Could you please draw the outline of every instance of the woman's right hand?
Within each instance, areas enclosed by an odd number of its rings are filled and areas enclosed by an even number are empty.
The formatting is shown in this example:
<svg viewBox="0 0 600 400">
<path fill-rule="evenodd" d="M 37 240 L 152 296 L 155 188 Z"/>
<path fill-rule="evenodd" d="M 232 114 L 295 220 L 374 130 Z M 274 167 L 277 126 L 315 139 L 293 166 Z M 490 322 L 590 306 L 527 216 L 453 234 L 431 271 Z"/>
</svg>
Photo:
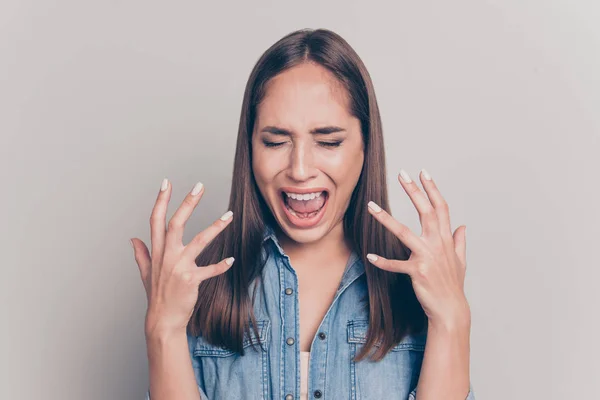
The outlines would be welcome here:
<svg viewBox="0 0 600 400">
<path fill-rule="evenodd" d="M 195 262 L 196 258 L 211 241 L 231 222 L 232 213 L 228 212 L 203 231 L 198 234 L 185 247 L 182 242 L 185 225 L 204 192 L 203 184 L 197 183 L 181 204 L 166 226 L 166 215 L 171 192 L 171 185 L 165 177 L 150 217 L 151 235 L 151 254 L 143 241 L 133 237 L 134 253 L 147 296 L 148 304 L 145 323 L 146 336 L 157 335 L 185 330 L 198 297 L 198 286 L 204 280 L 220 274 L 229 269 L 234 260 L 230 257 L 219 262 L 205 267 L 198 267 Z"/>
</svg>

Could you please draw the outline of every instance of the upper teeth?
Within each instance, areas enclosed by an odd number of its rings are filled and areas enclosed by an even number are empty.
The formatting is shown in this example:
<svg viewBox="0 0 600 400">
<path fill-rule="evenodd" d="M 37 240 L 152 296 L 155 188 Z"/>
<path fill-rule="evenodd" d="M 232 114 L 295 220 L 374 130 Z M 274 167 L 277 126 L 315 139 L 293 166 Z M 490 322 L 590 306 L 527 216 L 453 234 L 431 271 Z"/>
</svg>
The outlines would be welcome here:
<svg viewBox="0 0 600 400">
<path fill-rule="evenodd" d="M 320 196 L 324 192 L 320 191 L 322 192 L 307 193 L 303 194 L 291 193 L 285 192 L 286 195 L 291 198 L 297 200 L 310 200 Z"/>
</svg>

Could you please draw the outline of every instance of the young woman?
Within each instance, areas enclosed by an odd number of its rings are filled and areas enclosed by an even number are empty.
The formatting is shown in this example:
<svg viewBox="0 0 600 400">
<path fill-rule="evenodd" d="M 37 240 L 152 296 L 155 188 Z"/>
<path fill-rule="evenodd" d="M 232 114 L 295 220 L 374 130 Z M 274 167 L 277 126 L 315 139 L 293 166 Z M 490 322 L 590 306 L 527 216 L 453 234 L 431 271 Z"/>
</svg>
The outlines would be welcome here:
<svg viewBox="0 0 600 400">
<path fill-rule="evenodd" d="M 300 30 L 283 37 L 262 55 L 249 77 L 242 105 L 228 212 L 184 246 L 182 242 L 184 226 L 205 191 L 201 183 L 196 184 L 167 224 L 165 217 L 172 187 L 165 178 L 151 216 L 151 253 L 140 239 L 132 240 L 148 301 L 145 329 L 150 372 L 150 393 L 153 400 L 216 399 L 420 399 L 474 399 L 469 376 L 470 309 L 463 290 L 466 262 L 465 225 L 452 234 L 447 204 L 425 170 L 419 174 L 424 191 L 401 169 L 399 180 L 420 215 L 422 233 L 419 237 L 385 211 L 388 207 L 383 136 L 379 112 L 371 78 L 361 60 L 344 39 L 329 30 Z"/>
</svg>

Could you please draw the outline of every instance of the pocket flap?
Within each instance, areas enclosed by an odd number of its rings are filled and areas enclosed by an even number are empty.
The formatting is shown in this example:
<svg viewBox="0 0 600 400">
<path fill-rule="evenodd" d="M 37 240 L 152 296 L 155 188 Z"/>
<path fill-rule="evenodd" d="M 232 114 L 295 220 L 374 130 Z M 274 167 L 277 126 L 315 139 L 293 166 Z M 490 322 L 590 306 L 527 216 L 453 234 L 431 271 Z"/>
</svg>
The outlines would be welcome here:
<svg viewBox="0 0 600 400">
<path fill-rule="evenodd" d="M 368 320 L 350 320 L 347 325 L 347 339 L 348 343 L 365 344 L 368 326 Z M 392 348 L 392 351 L 411 350 L 424 351 L 426 342 L 426 333 L 418 334 L 419 335 L 409 334 L 404 336 L 401 341 Z M 381 341 L 377 341 L 376 346 L 380 346 Z"/>
<path fill-rule="evenodd" d="M 196 345 L 194 349 L 194 356 L 211 356 L 224 357 L 234 355 L 235 352 L 223 346 L 217 346 L 208 342 L 200 335 L 197 339 Z M 268 342 L 270 330 L 270 320 L 260 320 L 256 322 L 257 324 L 257 329 L 259 333 L 258 339 L 260 339 L 260 344 L 263 350 L 265 350 Z M 244 349 L 252 345 L 252 343 L 259 344 L 251 323 L 250 326 L 250 335 L 244 332 L 243 347 Z"/>
</svg>

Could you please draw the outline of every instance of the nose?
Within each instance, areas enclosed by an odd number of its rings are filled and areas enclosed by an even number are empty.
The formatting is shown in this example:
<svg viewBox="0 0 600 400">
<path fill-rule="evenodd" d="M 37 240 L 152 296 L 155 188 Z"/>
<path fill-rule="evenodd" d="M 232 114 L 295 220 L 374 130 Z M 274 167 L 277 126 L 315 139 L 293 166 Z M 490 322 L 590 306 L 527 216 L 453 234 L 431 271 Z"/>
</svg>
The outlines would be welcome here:
<svg viewBox="0 0 600 400">
<path fill-rule="evenodd" d="M 314 163 L 314 156 L 311 147 L 302 142 L 296 144 L 293 148 L 291 155 L 289 168 L 288 169 L 288 177 L 293 180 L 299 182 L 308 180 L 317 176 L 317 172 Z"/>
</svg>

